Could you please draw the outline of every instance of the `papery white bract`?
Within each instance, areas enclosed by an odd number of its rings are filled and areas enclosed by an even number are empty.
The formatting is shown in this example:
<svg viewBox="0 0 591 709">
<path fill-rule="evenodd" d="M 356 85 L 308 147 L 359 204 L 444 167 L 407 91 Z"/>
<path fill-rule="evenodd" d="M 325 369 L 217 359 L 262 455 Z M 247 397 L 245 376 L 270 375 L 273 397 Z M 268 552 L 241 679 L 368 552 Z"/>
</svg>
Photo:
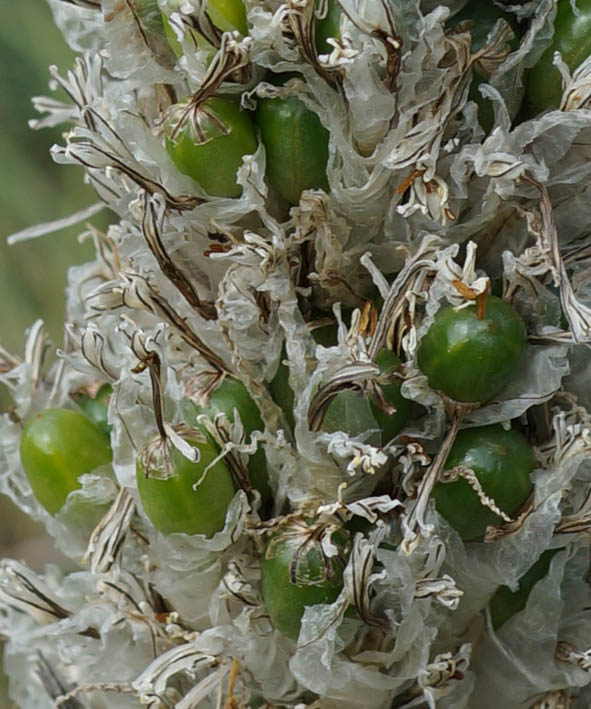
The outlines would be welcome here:
<svg viewBox="0 0 591 709">
<path fill-rule="evenodd" d="M 520 45 L 509 53 L 507 22 L 495 23 L 482 50 L 472 53 L 470 29 L 449 30 L 445 22 L 464 2 L 337 0 L 343 11 L 330 53 L 317 55 L 313 35 L 318 0 L 246 0 L 248 37 L 215 26 L 216 0 L 49 0 L 56 22 L 80 57 L 65 75 L 51 67 L 52 88 L 61 88 L 68 98 L 35 97 L 36 129 L 64 124 L 64 143 L 50 149 L 56 162 L 82 167 L 100 202 L 58 222 L 31 227 L 13 240 L 38 237 L 107 207 L 116 217 L 106 234 L 90 227 L 82 235 L 95 243 L 96 259 L 70 270 L 64 341 L 56 357 L 51 356 L 42 323 L 32 326 L 23 359 L 0 349 L 0 378 L 14 398 L 14 412 L 0 417 L 0 490 L 46 527 L 62 551 L 85 566 L 68 574 L 51 567 L 38 576 L 18 562 L 5 561 L 0 569 L 1 627 L 13 700 L 21 707 L 247 707 L 257 700 L 292 709 L 387 709 L 406 706 L 446 708 L 534 706 L 539 696 L 578 691 L 581 709 L 589 695 L 590 592 L 587 575 L 591 484 L 588 468 L 591 305 L 589 294 L 589 59 L 568 77 L 560 110 L 528 118 L 518 115 L 524 71 L 536 61 L 551 37 L 556 0 L 511 5 L 510 11 L 524 20 Z M 424 481 L 446 430 L 446 404 L 417 367 L 416 348 L 442 304 L 462 308 L 499 285 L 525 319 L 530 339 L 527 364 L 500 395 L 466 414 L 463 426 L 515 421 L 538 442 L 534 497 L 516 520 L 508 520 L 483 542 L 467 544 L 436 514 Z M 161 127 L 171 106 L 186 99 L 197 102 L 215 92 L 240 98 L 243 111 L 255 109 L 258 96 L 281 94 L 273 79 L 289 72 L 289 87 L 331 132 L 327 176 L 331 191 L 307 190 L 290 210 L 265 178 L 265 148 L 244 157 L 236 177 L 243 193 L 236 199 L 212 197 L 176 168 L 164 146 Z M 264 449 L 274 499 L 254 507 L 246 489 L 235 492 L 224 528 L 212 537 L 159 534 L 142 512 L 135 480 L 135 459 L 153 436 L 191 457 L 193 451 L 176 433 L 180 425 L 200 426 L 221 450 L 242 461 Z M 114 478 L 90 474 L 54 519 L 34 499 L 18 457 L 20 422 L 49 406 L 74 406 L 69 393 L 90 388 L 105 381 L 114 388 L 108 406 Z M 306 608 L 297 643 L 273 629 L 261 595 L 260 568 L 265 539 L 285 517 L 318 518 L 351 529 L 352 547 L 338 600 Z M 386 346 L 403 358 L 401 392 L 417 409 L 407 428 L 384 448 L 367 434 L 321 429 L 329 401 L 342 390 L 370 391 L 380 376 L 374 357 Z M 245 442 L 243 422 L 186 420 L 183 399 L 202 403 L 225 376 L 237 376 L 259 408 L 264 425 Z M 547 577 L 536 586 L 525 608 L 495 633 L 486 617 L 487 602 L 501 584 L 513 588 L 546 549 L 560 547 Z M 480 93 L 494 104 L 495 126 L 486 136 L 467 93 L 477 64 L 490 74 Z M 279 366 L 285 366 L 294 409 L 283 412 L 268 387 Z M 94 530 L 83 529 L 88 505 L 111 505 Z M 316 343 L 314 331 L 329 323 L 337 333 L 331 345 Z M 321 548 L 328 558 L 334 549 L 329 539 Z M 536 431 L 534 411 L 547 428 Z"/>
</svg>

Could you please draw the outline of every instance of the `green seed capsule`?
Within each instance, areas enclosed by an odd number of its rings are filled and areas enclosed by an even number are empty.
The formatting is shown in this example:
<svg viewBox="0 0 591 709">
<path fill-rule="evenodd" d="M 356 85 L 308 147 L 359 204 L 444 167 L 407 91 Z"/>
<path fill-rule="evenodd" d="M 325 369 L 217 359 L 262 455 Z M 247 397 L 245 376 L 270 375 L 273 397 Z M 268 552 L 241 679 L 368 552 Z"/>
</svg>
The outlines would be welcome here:
<svg viewBox="0 0 591 709">
<path fill-rule="evenodd" d="M 452 306 L 442 307 L 437 313 L 431 326 L 420 342 L 417 355 L 419 369 L 428 376 L 430 386 L 458 402 L 473 402 L 486 401 L 502 391 L 516 375 L 525 355 L 527 340 L 525 325 L 513 307 L 497 297 L 489 296 L 486 301 L 484 317 L 479 319 L 476 306 L 471 306 L 458 310 Z"/>
<path fill-rule="evenodd" d="M 256 697 L 252 699 L 251 698 L 249 705 L 248 704 L 248 709 L 264 709 L 264 706 L 266 706 L 266 703 L 263 697 Z"/>
<path fill-rule="evenodd" d="M 332 52 L 334 48 L 326 41 L 330 38 L 340 39 L 340 22 L 342 15 L 342 8 L 336 0 L 328 0 L 328 7 L 326 16 L 322 19 L 315 22 L 315 44 L 317 52 L 321 54 L 326 54 Z"/>
<path fill-rule="evenodd" d="M 411 415 L 412 402 L 401 395 L 400 390 L 402 381 L 394 378 L 390 383 L 380 384 L 383 396 L 386 402 L 395 408 L 395 412 L 390 415 L 381 408 L 373 395 L 364 395 L 360 392 L 346 391 L 339 393 L 327 408 L 321 430 L 328 432 L 343 431 L 352 436 L 358 436 L 372 429 L 379 429 L 380 433 L 376 445 L 385 444 L 392 440 L 406 425 Z M 382 374 L 393 375 L 400 367 L 402 361 L 392 352 L 383 348 L 376 358 L 376 363 L 380 368 Z"/>
<path fill-rule="evenodd" d="M 457 466 L 473 470 L 486 496 L 493 499 L 499 509 L 511 517 L 521 507 L 531 492 L 530 475 L 535 466 L 535 458 L 532 450 L 524 437 L 515 430 L 507 431 L 497 424 L 461 430 L 457 436 L 445 464 L 445 469 L 449 470 Z M 482 538 L 488 525 L 499 525 L 503 520 L 487 507 L 483 506 L 476 492 L 464 478 L 460 478 L 450 483 L 439 482 L 434 486 L 433 495 L 438 513 L 467 541 Z"/>
<path fill-rule="evenodd" d="M 576 0 L 576 6 L 579 12 L 578 16 L 574 14 L 571 5 L 571 0 L 558 0 L 557 7 L 557 12 L 554 23 L 554 35 L 551 43 L 535 66 L 529 72 L 527 84 L 527 95 L 530 102 L 538 112 L 553 108 L 558 108 L 562 97 L 562 80 L 559 70 L 553 64 L 554 52 L 560 51 L 563 60 L 571 71 L 575 70 L 591 53 L 591 0 Z"/>
<path fill-rule="evenodd" d="M 246 11 L 242 0 L 208 0 L 207 7 L 207 11 L 211 19 L 216 26 L 223 31 L 230 31 L 236 29 L 243 35 L 248 34 L 248 29 L 246 15 Z"/>
<path fill-rule="evenodd" d="M 224 32 L 238 30 L 242 35 L 246 35 L 248 31 L 245 8 L 242 0 L 208 0 L 206 8 L 207 13 L 214 25 Z M 178 58 L 183 55 L 183 49 L 171 25 L 168 17 L 162 12 L 164 32 L 170 46 Z M 195 32 L 194 37 L 200 49 L 210 49 L 213 58 L 216 49 L 199 34 Z"/>
<path fill-rule="evenodd" d="M 259 100 L 256 115 L 256 120 L 266 152 L 266 174 L 269 181 L 290 204 L 295 205 L 299 203 L 301 192 L 307 189 L 329 189 L 326 173 L 329 151 L 329 134 L 315 113 L 308 109 L 300 99 L 294 96 L 283 99 L 279 98 L 268 98 Z"/>
<path fill-rule="evenodd" d="M 171 453 L 173 464 L 176 474 L 168 478 L 152 476 L 146 477 L 146 471 L 139 459 L 136 465 L 136 478 L 138 490 L 144 511 L 155 527 L 165 534 L 180 533 L 204 535 L 209 538 L 223 529 L 227 511 L 234 494 L 234 487 L 230 473 L 223 460 L 218 461 L 204 476 L 205 469 L 218 455 L 217 449 L 208 442 L 189 439 L 190 444 L 199 449 L 200 457 L 199 462 L 192 462 L 174 448 Z"/>
<path fill-rule="evenodd" d="M 113 390 L 110 384 L 103 384 L 98 390 L 93 398 L 86 395 L 74 396 L 76 402 L 85 415 L 100 429 L 107 435 L 110 435 L 112 427 L 108 422 L 108 402 Z"/>
<path fill-rule="evenodd" d="M 371 429 L 381 429 L 381 443 L 387 443 L 403 429 L 411 417 L 412 402 L 401 395 L 400 390 L 402 381 L 398 378 L 389 383 L 380 384 L 384 399 L 397 410 L 391 416 L 381 408 L 373 396 L 365 397 L 358 392 L 346 391 L 338 394 L 328 407 L 322 423 L 322 430 L 326 432 L 344 431 L 351 436 L 361 435 Z M 294 396 L 288 381 L 289 372 L 287 367 L 281 364 L 275 376 L 269 385 L 274 399 L 284 412 L 293 430 L 294 423 L 293 414 Z M 394 374 L 401 367 L 401 361 L 393 352 L 384 349 L 376 356 L 376 363 L 380 368 L 382 374 Z M 317 342 L 326 347 L 334 346 L 337 341 L 336 326 L 331 325 L 314 330 L 312 334 Z"/>
<path fill-rule="evenodd" d="M 302 617 L 306 606 L 333 603 L 338 597 L 343 586 L 343 572 L 348 542 L 348 536 L 344 531 L 332 536 L 332 540 L 339 548 L 339 556 L 329 558 L 324 556 L 319 541 L 313 539 L 313 530 L 319 527 L 308 527 L 302 522 L 291 522 L 283 525 L 269 541 L 263 554 L 263 560 L 261 573 L 263 597 L 273 626 L 282 633 L 295 640 L 299 634 Z"/>
<path fill-rule="evenodd" d="M 177 130 L 177 125 L 183 118 L 188 104 L 185 102 L 174 107 L 165 125 L 165 139 L 167 151 L 179 171 L 197 181 L 206 193 L 213 196 L 228 197 L 239 197 L 243 188 L 236 182 L 236 175 L 245 155 L 254 153 L 258 145 L 253 125 L 247 113 L 241 110 L 238 103 L 231 99 L 215 97 L 209 99 L 189 114 Z"/>
<path fill-rule="evenodd" d="M 57 514 L 65 503 L 69 493 L 80 488 L 79 477 L 111 462 L 112 458 L 109 437 L 93 423 L 81 412 L 64 409 L 47 409 L 33 417 L 25 426 L 21 437 L 20 450 L 21 462 L 35 496 L 42 506 L 51 514 Z"/>
<path fill-rule="evenodd" d="M 233 377 L 226 376 L 221 382 L 209 395 L 209 406 L 205 408 L 200 408 L 191 403 L 187 409 L 190 425 L 194 425 L 194 418 L 200 414 L 205 414 L 213 421 L 217 414 L 224 413 L 230 421 L 234 423 L 234 408 L 238 411 L 244 430 L 247 442 L 249 441 L 253 431 L 264 431 L 265 427 L 258 408 L 243 383 Z M 272 493 L 269 483 L 265 452 L 261 447 L 249 458 L 248 467 L 249 478 L 253 487 L 260 492 L 263 502 L 269 499 Z"/>
</svg>

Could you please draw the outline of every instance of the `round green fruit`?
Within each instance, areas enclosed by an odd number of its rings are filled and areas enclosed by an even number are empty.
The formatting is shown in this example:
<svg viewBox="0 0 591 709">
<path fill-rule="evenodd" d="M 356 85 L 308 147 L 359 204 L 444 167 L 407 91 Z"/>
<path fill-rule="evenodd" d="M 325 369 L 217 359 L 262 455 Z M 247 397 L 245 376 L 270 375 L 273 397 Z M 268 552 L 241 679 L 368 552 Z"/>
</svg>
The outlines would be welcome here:
<svg viewBox="0 0 591 709">
<path fill-rule="evenodd" d="M 242 0 L 208 0 L 207 5 L 207 11 L 213 23 L 220 29 L 224 31 L 238 30 L 242 35 L 246 35 L 248 31 L 245 6 Z"/>
<path fill-rule="evenodd" d="M 307 189 L 329 189 L 326 173 L 329 151 L 329 134 L 315 113 L 308 109 L 302 101 L 294 95 L 287 98 L 267 98 L 259 100 L 256 112 L 256 120 L 266 152 L 266 176 L 269 181 L 290 204 L 295 205 L 299 203 L 301 192 Z"/>
<path fill-rule="evenodd" d="M 558 0 L 557 7 L 557 12 L 554 23 L 554 35 L 551 43 L 533 68 L 529 72 L 527 84 L 527 95 L 530 103 L 539 112 L 553 108 L 558 108 L 562 97 L 562 79 L 558 68 L 554 66 L 553 61 L 554 54 L 557 50 L 572 73 L 591 53 L 591 0 L 576 0 L 578 15 L 574 14 L 571 5 L 571 0 Z"/>
<path fill-rule="evenodd" d="M 214 25 L 223 32 L 237 30 L 243 35 L 246 35 L 248 31 L 245 8 L 242 0 L 209 0 L 205 9 Z M 162 11 L 162 17 L 164 33 L 170 46 L 177 58 L 183 55 L 183 47 L 176 35 L 167 15 Z M 201 35 L 191 29 L 193 39 L 199 48 L 209 50 L 212 59 L 217 50 Z"/>
<path fill-rule="evenodd" d="M 243 189 L 236 181 L 237 171 L 242 164 L 243 156 L 254 153 L 257 148 L 257 139 L 252 122 L 248 114 L 241 110 L 237 102 L 229 98 L 213 97 L 187 113 L 188 103 L 184 102 L 173 107 L 164 128 L 166 148 L 172 160 L 180 172 L 194 179 L 206 193 L 212 196 L 229 197 L 239 197 Z"/>
<path fill-rule="evenodd" d="M 107 435 L 110 435 L 112 427 L 108 422 L 108 403 L 113 390 L 110 384 L 103 384 L 98 390 L 93 398 L 84 394 L 75 397 L 76 402 L 85 415 L 99 428 Z"/>
<path fill-rule="evenodd" d="M 146 476 L 146 471 L 139 458 L 136 465 L 136 479 L 139 494 L 144 511 L 154 526 L 164 534 L 183 533 L 191 535 L 200 534 L 209 538 L 223 529 L 228 508 L 234 495 L 234 487 L 230 473 L 223 460 L 218 461 L 204 476 L 205 469 L 218 456 L 218 450 L 207 441 L 191 439 L 187 442 L 199 450 L 200 457 L 198 462 L 190 461 L 173 447 L 171 454 L 175 475 L 163 479 L 161 472 Z"/>
<path fill-rule="evenodd" d="M 338 394 L 327 408 L 321 430 L 328 432 L 343 431 L 352 436 L 360 435 L 371 429 L 380 429 L 380 443 L 385 444 L 392 440 L 406 425 L 411 415 L 412 402 L 401 395 L 400 390 L 402 381 L 394 376 L 402 364 L 400 360 L 391 350 L 383 349 L 378 353 L 375 363 L 380 367 L 381 375 L 392 378 L 390 382 L 379 384 L 386 402 L 395 408 L 395 412 L 390 415 L 380 407 L 376 398 L 371 395 L 367 396 L 355 391 L 344 391 Z"/>
<path fill-rule="evenodd" d="M 36 415 L 25 425 L 20 442 L 20 454 L 22 465 L 35 496 L 41 505 L 51 514 L 57 514 L 65 503 L 69 493 L 80 488 L 79 477 L 111 462 L 112 456 L 109 437 L 93 423 L 81 412 L 56 408 L 46 410 Z"/>
<path fill-rule="evenodd" d="M 348 536 L 343 530 L 331 537 L 339 550 L 339 555 L 334 557 L 326 557 L 321 548 L 322 525 L 291 521 L 284 524 L 270 539 L 263 553 L 262 572 L 262 594 L 273 626 L 283 634 L 295 640 L 299 634 L 303 614 L 306 606 L 333 603 L 339 595 L 343 586 L 343 571 L 348 550 Z"/>
<path fill-rule="evenodd" d="M 513 307 L 496 296 L 489 296 L 486 301 L 484 316 L 479 319 L 476 304 L 458 310 L 452 306 L 443 307 L 438 311 L 432 324 L 421 340 L 417 354 L 419 368 L 428 378 L 430 387 L 459 402 L 478 402 L 488 400 L 502 391 L 517 374 L 525 355 L 527 340 L 525 325 Z"/>
<path fill-rule="evenodd" d="M 249 705 L 248 704 L 248 709 L 263 709 L 266 704 L 264 698 L 260 697 L 256 697 L 252 699 L 251 698 Z"/>
<path fill-rule="evenodd" d="M 243 383 L 233 377 L 227 376 L 221 382 L 209 395 L 209 406 L 200 408 L 192 404 L 190 414 L 193 420 L 189 421 L 190 425 L 194 424 L 194 417 L 200 414 L 205 414 L 213 421 L 217 414 L 224 413 L 230 421 L 234 422 L 234 409 L 238 411 L 248 443 L 254 431 L 264 431 L 265 427 L 258 408 Z M 260 492 L 263 502 L 269 499 L 272 493 L 269 483 L 265 452 L 261 447 L 249 458 L 248 469 L 250 481 L 254 488 Z"/>
<path fill-rule="evenodd" d="M 340 22 L 342 15 L 342 10 L 337 0 L 328 0 L 328 6 L 326 15 L 324 18 L 316 20 L 314 27 L 315 32 L 314 36 L 316 49 L 319 54 L 327 54 L 333 51 L 333 47 L 326 41 L 330 38 L 340 39 Z"/>
<path fill-rule="evenodd" d="M 513 516 L 525 502 L 532 489 L 530 475 L 536 464 L 533 452 L 525 438 L 515 430 L 507 430 L 496 424 L 487 426 L 460 430 L 456 438 L 445 464 L 447 470 L 459 466 L 473 470 L 486 496 L 492 499 L 498 508 L 508 515 Z M 488 525 L 500 525 L 503 520 L 491 510 L 480 502 L 478 495 L 466 479 L 461 477 L 450 483 L 439 482 L 434 486 L 433 495 L 438 513 L 467 541 L 482 538 Z"/>
</svg>

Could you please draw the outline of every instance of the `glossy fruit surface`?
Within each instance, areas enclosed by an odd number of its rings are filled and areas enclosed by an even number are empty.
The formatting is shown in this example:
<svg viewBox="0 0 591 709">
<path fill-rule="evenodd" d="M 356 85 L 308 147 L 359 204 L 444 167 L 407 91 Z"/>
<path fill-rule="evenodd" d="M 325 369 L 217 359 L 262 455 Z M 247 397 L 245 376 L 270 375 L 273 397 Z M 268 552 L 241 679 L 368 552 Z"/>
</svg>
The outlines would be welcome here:
<svg viewBox="0 0 591 709">
<path fill-rule="evenodd" d="M 327 172 L 329 134 L 315 113 L 308 109 L 300 99 L 294 96 L 283 99 L 279 98 L 259 99 L 256 114 L 256 120 L 266 152 L 266 174 L 269 181 L 290 204 L 294 205 L 299 203 L 301 192 L 306 189 L 328 189 Z"/>
<path fill-rule="evenodd" d="M 206 414 L 212 421 L 218 413 L 224 413 L 230 421 L 234 422 L 234 408 L 238 411 L 245 432 L 247 443 L 254 431 L 264 431 L 265 427 L 258 408 L 245 386 L 237 378 L 226 376 L 209 396 L 209 406 L 203 408 L 193 407 L 193 415 Z M 248 469 L 250 480 L 254 488 L 260 492 L 263 501 L 268 499 L 271 495 L 271 490 L 269 485 L 265 452 L 261 447 L 249 458 Z"/>
<path fill-rule="evenodd" d="M 230 473 L 223 460 L 218 461 L 203 478 L 204 470 L 218 455 L 217 449 L 208 442 L 189 439 L 190 444 L 199 449 L 201 459 L 197 462 L 192 462 L 174 448 L 171 454 L 176 475 L 165 479 L 154 476 L 146 477 L 146 472 L 139 460 L 136 465 L 136 478 L 138 490 L 144 511 L 155 527 L 165 534 L 179 533 L 200 534 L 210 537 L 224 528 L 227 510 L 234 495 L 234 487 Z"/>
<path fill-rule="evenodd" d="M 489 296 L 486 301 L 486 310 L 483 318 L 478 318 L 476 304 L 457 310 L 452 306 L 443 307 L 437 313 L 431 326 L 421 340 L 418 351 L 418 365 L 422 372 L 427 375 L 430 387 L 459 402 L 471 402 L 486 401 L 502 391 L 509 382 L 517 375 L 525 354 L 527 341 L 525 325 L 513 306 L 494 296 Z"/>
<path fill-rule="evenodd" d="M 236 181 L 237 170 L 242 164 L 243 155 L 255 153 L 257 146 L 257 141 L 255 131 L 249 115 L 240 109 L 238 102 L 227 98 L 215 97 L 209 99 L 183 119 L 187 104 L 178 104 L 172 111 L 165 125 L 165 139 L 167 151 L 179 171 L 197 181 L 206 193 L 213 196 L 230 197 L 239 197 L 243 189 Z M 176 131 L 177 125 L 182 120 L 182 126 Z"/>
<path fill-rule="evenodd" d="M 554 23 L 554 36 L 550 44 L 534 67 L 529 72 L 527 84 L 527 97 L 537 112 L 552 108 L 558 108 L 562 97 L 562 79 L 559 71 L 553 64 L 554 51 L 560 51 L 563 60 L 572 72 L 591 54 L 591 0 L 576 0 L 576 4 L 579 14 L 575 15 L 572 10 L 570 0 L 559 0 L 557 4 L 557 12 Z"/>
<path fill-rule="evenodd" d="M 516 49 L 519 44 L 520 31 L 514 14 L 504 12 L 491 2 L 483 2 L 483 0 L 470 0 L 449 22 L 449 27 L 453 28 L 461 22 L 469 20 L 473 22 L 470 32 L 472 38 L 471 53 L 477 53 L 485 44 L 488 36 L 500 19 L 505 20 L 510 26 L 515 36 L 508 42 L 512 51 Z M 494 125 L 494 116 L 493 105 L 490 100 L 483 97 L 479 90 L 479 86 L 484 83 L 488 83 L 489 77 L 482 73 L 475 64 L 473 76 L 469 91 L 469 99 L 475 102 L 478 107 L 478 118 L 481 125 L 488 134 Z"/>
<path fill-rule="evenodd" d="M 342 10 L 339 4 L 336 0 L 328 0 L 328 7 L 326 16 L 322 19 L 315 20 L 315 44 L 317 52 L 321 54 L 326 54 L 332 52 L 334 48 L 327 43 L 327 39 L 332 38 L 340 39 L 340 22 L 342 15 Z"/>
<path fill-rule="evenodd" d="M 372 429 L 379 431 L 379 438 L 375 441 L 376 445 L 385 444 L 394 438 L 406 425 L 411 415 L 412 402 L 401 395 L 400 390 L 402 379 L 393 377 L 391 381 L 380 385 L 385 401 L 397 410 L 390 415 L 381 408 L 373 395 L 354 391 L 344 391 L 338 394 L 327 408 L 321 430 L 328 432 L 343 431 L 352 436 L 358 436 Z M 383 348 L 377 355 L 376 363 L 380 368 L 382 375 L 394 375 L 400 367 L 402 361 L 392 352 Z"/>
<path fill-rule="evenodd" d="M 318 604 L 332 603 L 336 600 L 343 586 L 343 573 L 348 536 L 343 532 L 333 536 L 332 541 L 336 543 L 339 549 L 339 557 L 323 557 L 319 542 L 313 539 L 313 527 L 307 528 L 301 523 L 285 523 L 276 534 L 270 538 L 263 553 L 262 573 L 262 587 L 263 597 L 272 623 L 275 628 L 292 639 L 297 639 L 305 607 Z"/>
<path fill-rule="evenodd" d="M 514 615 L 525 608 L 529 595 L 536 583 L 547 575 L 551 560 L 560 549 L 551 549 L 544 552 L 533 566 L 520 578 L 518 590 L 513 591 L 507 586 L 500 586 L 490 601 L 489 605 L 492 625 L 495 631 Z"/>
<path fill-rule="evenodd" d="M 535 466 L 535 458 L 532 450 L 525 438 L 515 430 L 506 431 L 498 424 L 486 426 L 461 430 L 457 436 L 445 464 L 446 471 L 458 466 L 473 470 L 485 494 L 505 513 L 511 517 L 524 503 L 531 491 L 530 475 Z M 482 505 L 476 492 L 464 478 L 459 478 L 455 481 L 448 483 L 439 482 L 434 486 L 433 495 L 438 513 L 467 541 L 482 538 L 488 525 L 499 525 L 503 520 L 487 507 Z"/>
<path fill-rule="evenodd" d="M 80 488 L 79 476 L 91 472 L 98 467 L 110 463 L 112 459 L 109 437 L 94 424 L 81 412 L 64 409 L 48 409 L 36 415 L 25 425 L 20 442 L 20 454 L 23 467 L 35 496 L 42 506 L 51 514 L 56 514 L 63 506 L 70 492 Z"/>
<path fill-rule="evenodd" d="M 229 31 L 238 30 L 242 35 L 246 35 L 248 30 L 246 18 L 246 11 L 242 0 L 208 0 L 206 10 L 214 25 L 223 31 Z M 183 55 L 183 47 L 178 39 L 167 15 L 162 11 L 162 18 L 164 33 L 169 44 L 177 58 Z M 196 43 L 198 48 L 209 50 L 212 59 L 217 49 L 212 45 L 200 34 L 191 30 L 193 39 Z"/>
<path fill-rule="evenodd" d="M 216 26 L 223 31 L 230 31 L 236 29 L 243 35 L 246 35 L 248 31 L 245 6 L 242 0 L 208 0 L 207 5 L 207 11 L 211 19 Z"/>
<path fill-rule="evenodd" d="M 75 397 L 78 405 L 85 415 L 100 429 L 107 435 L 110 435 L 112 427 L 108 422 L 108 407 L 109 399 L 112 394 L 113 390 L 110 384 L 103 384 L 98 390 L 93 398 L 87 395 L 82 395 Z"/>
<path fill-rule="evenodd" d="M 168 16 L 162 11 L 161 15 L 162 15 L 163 28 L 164 34 L 172 50 L 177 58 L 180 58 L 183 54 L 183 47 L 175 32 Z"/>
</svg>

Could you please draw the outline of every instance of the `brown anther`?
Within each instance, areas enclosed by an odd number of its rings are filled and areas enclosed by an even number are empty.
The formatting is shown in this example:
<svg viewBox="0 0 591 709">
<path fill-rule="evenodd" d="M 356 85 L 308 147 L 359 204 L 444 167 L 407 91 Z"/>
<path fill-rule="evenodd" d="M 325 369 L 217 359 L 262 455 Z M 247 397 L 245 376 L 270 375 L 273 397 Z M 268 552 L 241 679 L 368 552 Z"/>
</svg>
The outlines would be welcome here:
<svg viewBox="0 0 591 709">
<path fill-rule="evenodd" d="M 481 293 L 479 293 L 465 284 L 460 279 L 455 279 L 451 282 L 458 292 L 467 300 L 475 300 L 477 305 L 477 315 L 478 319 L 484 319 L 486 308 L 486 301 L 490 287 L 490 281 L 489 281 L 485 290 Z"/>
<path fill-rule="evenodd" d="M 360 321 L 360 332 L 365 336 L 373 336 L 377 325 L 378 315 L 377 309 L 373 302 L 368 300 L 364 305 Z"/>
<path fill-rule="evenodd" d="M 476 302 L 477 300 L 477 315 L 478 319 L 483 319 L 485 315 L 486 309 L 486 302 L 489 290 L 490 281 L 486 289 L 481 293 L 477 297 Z"/>
<path fill-rule="evenodd" d="M 402 314 L 403 314 L 404 322 L 407 329 L 408 330 L 410 330 L 412 326 L 412 320 L 408 307 L 405 307 Z"/>
<path fill-rule="evenodd" d="M 261 314 L 261 318 L 264 323 L 268 323 L 271 315 L 270 301 L 269 297 L 267 293 L 255 292 L 255 300 L 259 309 Z"/>
<path fill-rule="evenodd" d="M 477 300 L 479 296 L 477 292 L 458 279 L 454 279 L 452 282 L 453 285 L 460 294 L 461 295 L 468 300 Z"/>
<path fill-rule="evenodd" d="M 397 194 L 403 194 L 410 187 L 411 187 L 415 180 L 423 175 L 427 171 L 424 169 L 414 169 L 407 178 L 404 179 L 402 183 L 398 186 L 396 190 Z"/>
<path fill-rule="evenodd" d="M 215 253 L 226 253 L 230 250 L 231 246 L 224 244 L 212 244 L 208 249 L 204 251 L 204 257 L 208 257 Z"/>
<path fill-rule="evenodd" d="M 406 435 L 399 435 L 398 440 L 401 444 L 406 445 L 410 444 L 419 443 L 419 440 L 408 436 Z"/>
</svg>

